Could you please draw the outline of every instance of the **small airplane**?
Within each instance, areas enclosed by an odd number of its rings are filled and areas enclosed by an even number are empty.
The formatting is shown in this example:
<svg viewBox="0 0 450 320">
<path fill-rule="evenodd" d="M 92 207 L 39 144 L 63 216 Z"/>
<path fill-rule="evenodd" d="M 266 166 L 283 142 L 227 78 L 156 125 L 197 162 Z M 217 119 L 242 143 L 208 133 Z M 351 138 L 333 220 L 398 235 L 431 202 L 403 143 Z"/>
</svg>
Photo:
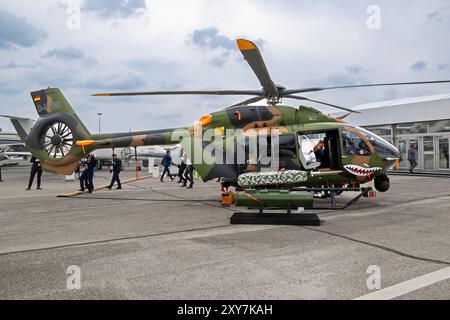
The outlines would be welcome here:
<svg viewBox="0 0 450 320">
<path fill-rule="evenodd" d="M 25 141 L 28 149 L 41 160 L 44 169 L 57 173 L 71 174 L 84 154 L 100 149 L 122 148 L 155 145 L 181 144 L 199 176 L 205 181 L 221 178 L 226 187 L 232 186 L 236 187 L 238 202 L 249 204 L 244 199 L 249 199 L 256 206 L 309 206 L 311 202 L 309 196 L 299 203 L 295 199 L 304 197 L 303 192 L 323 191 L 331 197 L 346 191 L 361 190 L 360 185 L 373 181 L 375 188 L 382 193 L 388 191 L 390 186 L 387 170 L 392 169 L 398 163 L 399 153 L 396 147 L 373 133 L 345 122 L 345 116 L 335 118 L 307 106 L 294 107 L 282 104 L 283 98 L 320 104 L 343 110 L 349 114 L 357 111 L 330 103 L 312 99 L 298 95 L 313 92 L 353 88 L 450 83 L 450 80 L 388 83 L 291 89 L 277 84 L 272 80 L 259 50 L 253 42 L 243 39 L 237 39 L 237 46 L 255 74 L 263 88 L 255 90 L 168 91 L 101 93 L 93 96 L 214 95 L 244 95 L 252 97 L 221 110 L 202 116 L 196 125 L 178 128 L 107 134 L 91 134 L 58 88 L 50 88 L 31 92 L 31 96 L 40 117 Z M 266 155 L 278 156 L 277 165 L 268 171 L 262 157 L 258 153 L 265 150 Z M 321 158 L 311 162 L 307 157 L 312 152 L 316 153 L 320 149 Z M 266 196 L 278 199 L 270 204 L 265 200 Z M 238 160 L 240 149 L 244 155 Z M 266 103 L 254 105 L 263 99 Z M 252 144 L 256 136 L 256 147 Z M 257 156 L 253 155 L 253 150 L 257 150 Z"/>
<path fill-rule="evenodd" d="M 30 119 L 20 117 L 4 115 L 0 115 L 0 117 L 9 118 L 17 132 L 18 136 L 11 134 L 6 135 L 4 134 L 0 135 L 0 161 L 3 166 L 10 165 L 17 165 L 20 159 L 26 159 L 32 156 L 30 152 L 26 150 L 25 143 L 25 139 L 28 134 L 33 126 L 34 125 L 34 121 Z"/>
</svg>

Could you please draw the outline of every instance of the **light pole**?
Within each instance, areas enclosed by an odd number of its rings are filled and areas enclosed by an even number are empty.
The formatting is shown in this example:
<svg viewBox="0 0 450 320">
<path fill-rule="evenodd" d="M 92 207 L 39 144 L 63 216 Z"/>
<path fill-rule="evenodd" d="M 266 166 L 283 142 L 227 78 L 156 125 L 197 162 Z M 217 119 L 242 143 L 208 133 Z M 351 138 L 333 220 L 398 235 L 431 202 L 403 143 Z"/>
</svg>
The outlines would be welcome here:
<svg viewBox="0 0 450 320">
<path fill-rule="evenodd" d="M 99 134 L 101 133 L 101 119 L 102 113 L 100 112 L 98 113 L 97 114 L 99 118 L 98 122 L 98 126 Z"/>
</svg>

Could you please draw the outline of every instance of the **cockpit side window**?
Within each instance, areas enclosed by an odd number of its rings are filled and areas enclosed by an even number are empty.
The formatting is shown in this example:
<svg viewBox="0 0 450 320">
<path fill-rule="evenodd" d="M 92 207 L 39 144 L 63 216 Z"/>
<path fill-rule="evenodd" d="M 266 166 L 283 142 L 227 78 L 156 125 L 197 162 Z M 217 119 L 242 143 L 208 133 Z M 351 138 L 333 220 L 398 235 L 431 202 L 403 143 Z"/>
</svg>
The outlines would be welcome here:
<svg viewBox="0 0 450 320">
<path fill-rule="evenodd" d="M 350 155 L 369 156 L 371 155 L 370 149 L 363 139 L 354 132 L 346 130 L 344 130 L 343 133 L 343 140 L 344 152 L 346 155 Z"/>
</svg>

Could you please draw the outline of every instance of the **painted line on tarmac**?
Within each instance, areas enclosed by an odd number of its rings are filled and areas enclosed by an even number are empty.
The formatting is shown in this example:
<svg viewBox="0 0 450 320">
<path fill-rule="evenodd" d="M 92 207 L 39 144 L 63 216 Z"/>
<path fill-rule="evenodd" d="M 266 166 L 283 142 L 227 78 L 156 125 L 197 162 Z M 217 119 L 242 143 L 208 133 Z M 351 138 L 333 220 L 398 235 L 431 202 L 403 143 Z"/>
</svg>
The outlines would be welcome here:
<svg viewBox="0 0 450 320">
<path fill-rule="evenodd" d="M 56 196 L 58 197 L 75 197 L 82 194 L 89 193 L 86 191 L 76 191 L 74 192 L 70 192 L 59 195 Z M 148 179 L 152 177 L 151 175 L 147 175 L 147 176 L 140 177 L 122 181 L 122 184 L 125 184 L 137 181 Z M 94 189 L 94 192 L 97 191 L 105 189 L 110 185 L 108 184 L 109 185 L 104 185 Z"/>
<path fill-rule="evenodd" d="M 355 300 L 390 300 L 404 295 L 429 286 L 442 281 L 450 279 L 450 267 L 442 269 L 411 279 L 389 287 L 362 296 L 354 299 Z"/>
<path fill-rule="evenodd" d="M 135 198 L 115 197 L 109 196 L 111 197 L 102 197 L 95 196 L 91 197 L 78 197 L 75 199 L 90 200 L 110 200 L 115 201 L 113 200 L 124 201 L 138 201 L 143 203 L 146 202 L 197 202 L 201 203 L 206 202 L 215 202 L 219 203 L 219 200 L 217 198 L 211 199 L 213 198 L 197 199 L 199 198 L 185 199 L 172 198 L 170 199 L 161 199 L 139 198 Z M 109 193 L 104 193 L 107 194 Z"/>
</svg>

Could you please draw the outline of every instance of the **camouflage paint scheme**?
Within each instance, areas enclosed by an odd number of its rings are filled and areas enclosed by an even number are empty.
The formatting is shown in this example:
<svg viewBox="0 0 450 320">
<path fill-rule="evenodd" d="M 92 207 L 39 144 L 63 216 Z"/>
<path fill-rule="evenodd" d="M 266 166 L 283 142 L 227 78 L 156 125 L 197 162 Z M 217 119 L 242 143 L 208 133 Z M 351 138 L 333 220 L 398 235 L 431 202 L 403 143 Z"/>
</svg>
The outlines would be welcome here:
<svg viewBox="0 0 450 320">
<path fill-rule="evenodd" d="M 242 129 L 245 134 L 250 132 L 264 135 L 269 129 L 277 128 L 280 136 L 295 134 L 296 151 L 297 157 L 290 159 L 285 159 L 281 164 L 284 169 L 305 170 L 300 159 L 301 152 L 297 138 L 298 132 L 322 132 L 332 130 L 336 131 L 339 137 L 338 150 L 339 167 L 335 170 L 321 170 L 317 172 L 310 172 L 306 181 L 299 183 L 299 186 L 312 186 L 356 184 L 368 182 L 378 175 L 385 175 L 386 170 L 392 167 L 393 163 L 378 155 L 370 141 L 355 128 L 338 119 L 326 115 L 315 109 L 302 106 L 295 108 L 284 105 L 248 106 L 244 105 L 227 108 L 210 114 L 212 120 L 209 124 L 202 126 L 197 125 L 189 127 L 133 132 L 105 134 L 91 134 L 58 88 L 49 88 L 31 93 L 39 118 L 25 141 L 27 149 L 40 160 L 45 170 L 61 174 L 72 174 L 82 157 L 96 149 L 126 147 L 134 147 L 148 145 L 162 145 L 182 143 L 188 151 L 188 143 L 199 142 L 205 148 L 210 145 L 211 141 L 201 141 L 198 134 L 212 128 L 224 133 L 227 129 Z M 61 158 L 53 157 L 43 150 L 43 137 L 52 124 L 59 122 L 66 124 L 73 133 L 73 144 L 69 151 Z M 196 155 L 187 153 L 204 182 L 220 177 L 235 181 L 242 172 L 239 166 L 230 164 L 208 164 L 204 163 L 196 164 Z M 343 129 L 352 131 L 366 143 L 370 150 L 370 156 L 346 156 L 342 154 L 343 147 L 342 134 Z M 236 148 L 235 140 L 225 141 L 224 148 Z M 75 141 L 90 141 L 84 147 L 76 145 Z M 364 174 L 366 168 L 376 168 L 369 174 Z M 392 145 L 392 157 L 397 157 L 396 150 Z"/>
</svg>

